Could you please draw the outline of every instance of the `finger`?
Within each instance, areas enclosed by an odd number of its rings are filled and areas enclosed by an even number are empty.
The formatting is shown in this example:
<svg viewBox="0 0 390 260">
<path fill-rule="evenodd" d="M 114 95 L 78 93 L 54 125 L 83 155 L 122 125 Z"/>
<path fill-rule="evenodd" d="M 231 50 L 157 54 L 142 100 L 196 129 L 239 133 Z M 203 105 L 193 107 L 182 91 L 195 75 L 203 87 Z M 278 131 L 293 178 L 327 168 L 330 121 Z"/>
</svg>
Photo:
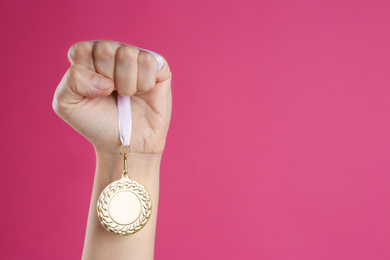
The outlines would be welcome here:
<svg viewBox="0 0 390 260">
<path fill-rule="evenodd" d="M 92 54 L 94 67 L 95 67 L 96 72 L 104 76 L 113 80 L 114 79 L 115 59 L 115 55 L 116 51 L 120 46 L 120 44 L 116 42 L 111 41 L 107 41 L 103 40 L 105 41 L 97 41 L 93 46 Z"/>
<path fill-rule="evenodd" d="M 157 72 L 158 68 L 158 64 L 156 58 L 150 53 L 143 51 L 142 50 L 139 54 L 138 59 L 138 76 L 137 91 L 146 92 L 150 90 L 155 86 L 156 82 Z"/>
<path fill-rule="evenodd" d="M 82 65 L 91 70 L 95 71 L 92 55 L 93 43 L 91 42 L 86 41 L 82 41 L 75 44 L 71 46 L 68 52 L 68 59 L 71 64 L 78 64 Z"/>
<path fill-rule="evenodd" d="M 169 66 L 166 60 L 165 59 L 162 55 L 160 55 L 163 61 L 163 65 L 161 69 L 159 70 L 157 74 L 156 83 L 158 83 L 166 80 L 172 77 L 172 74 Z"/>
<path fill-rule="evenodd" d="M 130 96 L 135 94 L 137 90 L 138 66 L 138 56 L 141 51 L 137 48 L 132 46 L 126 45 L 121 45 L 117 50 L 115 57 L 115 86 L 119 94 L 125 96 Z"/>
<path fill-rule="evenodd" d="M 61 113 L 65 109 L 71 107 L 71 106 L 80 102 L 86 97 L 90 97 L 90 98 L 102 96 L 106 96 L 111 94 L 113 90 L 113 81 L 100 75 L 93 71 L 83 66 L 78 64 L 73 64 L 67 71 L 63 77 L 55 92 L 53 103 L 53 107 L 56 112 Z"/>
</svg>

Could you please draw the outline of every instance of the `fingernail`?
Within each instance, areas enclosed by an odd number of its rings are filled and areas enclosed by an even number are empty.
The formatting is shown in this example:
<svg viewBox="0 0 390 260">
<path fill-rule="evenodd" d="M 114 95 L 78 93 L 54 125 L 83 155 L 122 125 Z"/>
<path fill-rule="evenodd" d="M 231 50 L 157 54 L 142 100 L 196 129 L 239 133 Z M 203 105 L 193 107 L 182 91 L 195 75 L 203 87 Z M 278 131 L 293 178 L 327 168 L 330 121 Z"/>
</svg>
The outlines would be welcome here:
<svg viewBox="0 0 390 260">
<path fill-rule="evenodd" d="M 92 80 L 94 87 L 100 90 L 106 90 L 110 88 L 112 86 L 113 82 L 111 80 L 104 77 L 99 76 L 95 76 Z"/>
</svg>

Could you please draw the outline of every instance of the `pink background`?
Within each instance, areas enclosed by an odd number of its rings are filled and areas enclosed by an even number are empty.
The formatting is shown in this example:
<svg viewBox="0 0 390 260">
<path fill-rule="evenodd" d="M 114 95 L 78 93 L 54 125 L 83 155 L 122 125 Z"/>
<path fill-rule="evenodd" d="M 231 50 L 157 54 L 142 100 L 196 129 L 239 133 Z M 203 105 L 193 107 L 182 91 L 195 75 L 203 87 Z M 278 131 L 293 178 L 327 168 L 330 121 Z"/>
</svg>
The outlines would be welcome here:
<svg viewBox="0 0 390 260">
<path fill-rule="evenodd" d="M 390 1 L 274 1 L 211 1 L 207 0 L 185 1 L 179 0 L 157 1 L 24 1 L 4 1 L 0 4 L 1 54 L 1 89 L 0 100 L 1 132 L 1 259 L 77 259 L 81 256 L 95 165 L 93 147 L 53 113 L 51 105 L 54 90 L 69 65 L 66 56 L 68 48 L 77 41 L 99 39 L 115 40 L 155 51 L 167 58 L 173 73 L 173 109 L 171 125 L 161 168 L 161 186 L 155 259 L 248 259 L 373 260 L 390 259 L 390 102 Z"/>
</svg>

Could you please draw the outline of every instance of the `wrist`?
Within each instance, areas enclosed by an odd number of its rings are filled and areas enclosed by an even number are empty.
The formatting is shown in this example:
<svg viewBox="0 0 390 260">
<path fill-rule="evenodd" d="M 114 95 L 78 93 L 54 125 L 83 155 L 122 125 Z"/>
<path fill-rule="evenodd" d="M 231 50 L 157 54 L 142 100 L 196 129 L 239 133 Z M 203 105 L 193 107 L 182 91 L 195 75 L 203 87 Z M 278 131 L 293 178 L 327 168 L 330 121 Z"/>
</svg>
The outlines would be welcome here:
<svg viewBox="0 0 390 260">
<path fill-rule="evenodd" d="M 133 156 L 139 158 L 140 160 L 155 161 L 160 161 L 162 157 L 165 145 L 165 138 L 162 142 L 159 138 L 159 141 L 154 141 L 153 145 L 141 144 L 137 143 L 133 146 L 131 146 L 131 150 L 129 156 Z M 121 143 L 119 142 L 115 144 L 108 147 L 105 145 L 101 145 L 91 142 L 95 150 L 96 154 L 109 158 L 116 158 L 118 157 L 122 158 L 120 151 Z M 137 148 L 142 146 L 142 149 Z"/>
<path fill-rule="evenodd" d="M 138 175 L 142 175 L 155 174 L 159 172 L 162 157 L 162 153 L 158 154 L 148 154 L 136 153 L 130 152 L 127 158 L 127 162 L 128 172 L 130 176 L 138 177 Z M 119 153 L 119 149 L 116 153 L 104 151 L 95 148 L 96 157 L 97 163 L 97 168 L 106 171 L 108 175 L 114 178 L 118 178 L 122 174 L 123 168 L 123 156 Z"/>
</svg>

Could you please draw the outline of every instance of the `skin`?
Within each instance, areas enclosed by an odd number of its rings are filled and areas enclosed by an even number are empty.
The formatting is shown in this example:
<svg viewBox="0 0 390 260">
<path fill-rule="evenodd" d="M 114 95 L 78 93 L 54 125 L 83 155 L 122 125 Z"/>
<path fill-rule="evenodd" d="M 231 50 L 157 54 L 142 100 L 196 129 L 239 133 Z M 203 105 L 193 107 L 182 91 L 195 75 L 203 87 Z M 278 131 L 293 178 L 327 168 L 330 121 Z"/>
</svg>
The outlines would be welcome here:
<svg viewBox="0 0 390 260">
<path fill-rule="evenodd" d="M 93 144 L 96 155 L 96 169 L 88 219 L 82 259 L 106 259 L 135 259 L 139 260 L 153 259 L 158 205 L 160 164 L 166 141 L 171 116 L 172 102 L 171 84 L 172 74 L 168 64 L 163 56 L 164 65 L 161 70 L 157 70 L 157 62 L 154 56 L 133 46 L 123 45 L 113 41 L 104 40 L 95 42 L 84 41 L 76 43 L 69 49 L 68 56 L 71 65 L 64 75 L 55 92 L 53 100 L 53 108 L 57 115 Z M 119 179 L 122 172 L 123 160 L 118 150 L 121 144 L 119 134 L 116 98 L 117 92 L 121 95 L 131 96 L 133 125 L 130 145 L 131 152 L 128 158 L 128 169 L 130 178 L 142 183 L 147 189 L 151 197 L 152 203 L 152 214 L 146 226 L 135 234 L 125 237 L 112 234 L 104 229 L 97 218 L 96 205 L 98 197 L 103 189 L 111 182 Z"/>
</svg>

